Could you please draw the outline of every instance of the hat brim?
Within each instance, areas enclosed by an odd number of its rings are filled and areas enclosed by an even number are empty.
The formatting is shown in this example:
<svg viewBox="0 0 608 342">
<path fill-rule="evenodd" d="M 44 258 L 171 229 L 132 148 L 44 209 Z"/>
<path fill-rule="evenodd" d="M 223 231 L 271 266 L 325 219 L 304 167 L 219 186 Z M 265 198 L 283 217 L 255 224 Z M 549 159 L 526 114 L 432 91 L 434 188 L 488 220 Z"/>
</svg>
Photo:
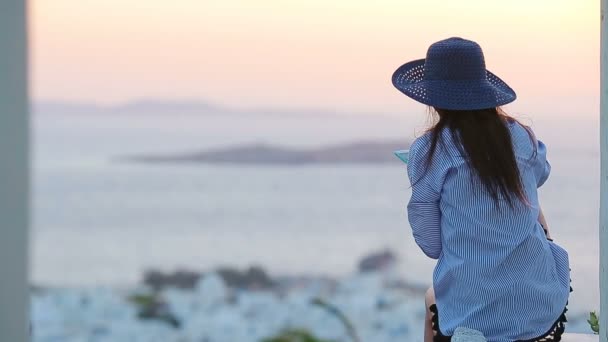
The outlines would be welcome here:
<svg viewBox="0 0 608 342">
<path fill-rule="evenodd" d="M 404 64 L 395 71 L 392 77 L 392 82 L 395 87 L 407 96 L 421 103 L 438 108 L 452 110 L 472 110 L 492 108 L 507 104 L 514 101 L 516 97 L 515 91 L 496 75 L 486 70 L 486 80 L 424 80 L 424 69 L 425 59 L 419 59 Z"/>
</svg>

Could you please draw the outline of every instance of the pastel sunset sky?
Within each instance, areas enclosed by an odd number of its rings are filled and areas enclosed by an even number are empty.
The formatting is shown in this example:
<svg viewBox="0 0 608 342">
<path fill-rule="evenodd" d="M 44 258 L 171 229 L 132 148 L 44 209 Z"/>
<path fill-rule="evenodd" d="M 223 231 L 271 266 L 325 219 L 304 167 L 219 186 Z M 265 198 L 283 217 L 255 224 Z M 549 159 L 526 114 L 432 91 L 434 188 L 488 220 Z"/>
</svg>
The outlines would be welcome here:
<svg viewBox="0 0 608 342">
<path fill-rule="evenodd" d="M 429 43 L 452 36 L 459 36 L 479 42 L 485 51 L 488 68 L 504 79 L 517 91 L 519 98 L 511 107 L 517 112 L 535 111 L 540 115 L 563 114 L 597 115 L 599 82 L 599 1 L 583 0 L 457 0 L 378 0 L 178 0 L 33 0 L 31 4 L 32 64 L 33 95 L 36 100 L 56 100 L 113 104 L 141 98 L 200 99 L 235 107 L 321 108 L 345 112 L 392 113 L 419 107 L 392 88 L 389 78 L 395 68 L 406 61 L 424 57 Z"/>
</svg>

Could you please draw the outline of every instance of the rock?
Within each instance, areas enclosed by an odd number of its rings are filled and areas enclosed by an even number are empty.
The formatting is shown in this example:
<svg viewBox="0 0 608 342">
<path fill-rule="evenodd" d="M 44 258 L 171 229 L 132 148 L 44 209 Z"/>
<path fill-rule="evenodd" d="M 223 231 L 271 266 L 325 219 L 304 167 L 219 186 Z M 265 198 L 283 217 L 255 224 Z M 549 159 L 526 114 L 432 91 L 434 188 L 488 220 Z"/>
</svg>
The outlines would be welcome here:
<svg viewBox="0 0 608 342">
<path fill-rule="evenodd" d="M 275 283 L 262 267 L 253 266 L 248 269 L 243 271 L 233 268 L 224 267 L 210 273 L 219 275 L 227 286 L 232 288 L 252 290 L 270 289 L 274 287 Z M 144 278 L 144 283 L 157 291 L 171 287 L 182 289 L 194 289 L 203 277 L 208 276 L 198 272 L 183 270 L 179 270 L 173 273 L 165 273 L 156 270 L 146 271 Z"/>
<path fill-rule="evenodd" d="M 193 289 L 201 277 L 200 273 L 189 271 L 179 270 L 171 274 L 165 274 L 159 271 L 151 270 L 153 271 L 147 271 L 144 276 L 144 283 L 155 290 L 160 290 L 167 287 L 175 287 L 183 289 Z"/>
<path fill-rule="evenodd" d="M 389 250 L 385 250 L 378 253 L 374 253 L 367 256 L 361 259 L 359 263 L 359 272 L 369 272 L 386 270 L 395 264 L 397 260 L 395 254 Z"/>
<path fill-rule="evenodd" d="M 224 280 L 228 287 L 253 290 L 266 289 L 271 289 L 275 284 L 262 267 L 252 266 L 246 271 L 242 272 L 236 269 L 230 268 L 221 268 L 216 271 Z"/>
</svg>

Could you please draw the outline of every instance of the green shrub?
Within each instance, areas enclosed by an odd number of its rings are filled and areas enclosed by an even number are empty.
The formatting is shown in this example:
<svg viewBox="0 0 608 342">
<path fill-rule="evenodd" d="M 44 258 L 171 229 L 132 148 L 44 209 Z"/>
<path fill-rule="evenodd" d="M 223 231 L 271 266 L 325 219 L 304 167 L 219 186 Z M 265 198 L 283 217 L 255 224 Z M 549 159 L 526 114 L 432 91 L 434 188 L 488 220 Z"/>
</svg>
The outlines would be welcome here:
<svg viewBox="0 0 608 342">
<path fill-rule="evenodd" d="M 596 313 L 597 312 L 590 312 L 590 316 L 588 320 L 586 321 L 588 322 L 590 326 L 592 331 L 596 334 L 599 334 L 599 318 Z"/>
<path fill-rule="evenodd" d="M 329 340 L 323 340 L 318 338 L 314 336 L 306 330 L 296 329 L 288 330 L 281 332 L 278 336 L 262 340 L 262 342 L 336 342 Z"/>
<path fill-rule="evenodd" d="M 322 308 L 338 319 L 344 327 L 348 336 L 349 336 L 352 342 L 360 342 L 360 341 L 355 328 L 345 314 L 335 306 L 320 298 L 316 298 L 311 301 L 311 304 Z M 319 339 L 306 330 L 300 329 L 292 329 L 281 332 L 278 336 L 265 339 L 261 342 L 335 342 L 337 341 Z"/>
</svg>

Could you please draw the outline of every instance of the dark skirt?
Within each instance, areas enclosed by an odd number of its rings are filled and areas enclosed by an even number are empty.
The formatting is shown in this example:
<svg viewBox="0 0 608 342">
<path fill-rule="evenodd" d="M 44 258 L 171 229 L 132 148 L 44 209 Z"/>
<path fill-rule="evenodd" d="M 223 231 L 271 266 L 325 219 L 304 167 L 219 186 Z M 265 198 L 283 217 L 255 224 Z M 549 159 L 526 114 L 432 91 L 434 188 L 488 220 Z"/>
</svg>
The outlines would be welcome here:
<svg viewBox="0 0 608 342">
<path fill-rule="evenodd" d="M 564 308 L 563 312 L 548 331 L 544 334 L 538 337 L 528 340 L 521 340 L 515 342 L 538 342 L 557 341 L 561 341 L 561 337 L 564 332 L 565 328 L 564 322 L 567 322 L 566 314 L 567 308 Z M 435 342 L 447 342 L 451 341 L 451 336 L 446 336 L 441 333 L 439 325 L 437 306 L 433 303 L 428 309 L 433 313 L 432 322 L 432 328 L 435 334 L 433 340 Z"/>
</svg>

